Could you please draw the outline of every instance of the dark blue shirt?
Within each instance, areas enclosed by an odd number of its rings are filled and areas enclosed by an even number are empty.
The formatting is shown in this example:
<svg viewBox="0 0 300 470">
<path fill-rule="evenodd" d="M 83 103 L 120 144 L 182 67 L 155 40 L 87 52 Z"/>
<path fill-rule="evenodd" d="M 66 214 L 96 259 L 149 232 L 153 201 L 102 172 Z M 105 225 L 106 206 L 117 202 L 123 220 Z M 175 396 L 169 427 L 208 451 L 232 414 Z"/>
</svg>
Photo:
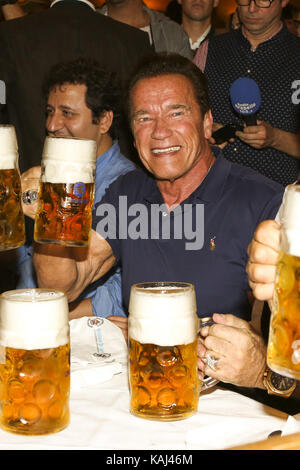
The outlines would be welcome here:
<svg viewBox="0 0 300 470">
<path fill-rule="evenodd" d="M 180 281 L 193 283 L 196 289 L 198 316 L 205 316 L 214 312 L 225 313 L 232 313 L 244 319 L 250 320 L 250 310 L 247 295 L 249 289 L 247 275 L 245 270 L 247 261 L 247 247 L 259 222 L 266 219 L 275 218 L 282 199 L 283 189 L 280 185 L 247 168 L 232 163 L 223 158 L 221 151 L 215 150 L 218 158 L 207 175 L 198 188 L 172 213 L 163 207 L 157 224 L 156 208 L 165 203 L 153 177 L 142 170 L 136 170 L 118 178 L 108 189 L 99 205 L 95 207 L 96 212 L 93 218 L 93 228 L 104 237 L 104 232 L 109 232 L 106 239 L 111 246 L 116 259 L 122 263 L 122 283 L 124 302 L 128 309 L 131 285 L 138 282 L 153 281 Z M 168 240 L 168 222 L 170 222 L 170 236 Z"/>
</svg>

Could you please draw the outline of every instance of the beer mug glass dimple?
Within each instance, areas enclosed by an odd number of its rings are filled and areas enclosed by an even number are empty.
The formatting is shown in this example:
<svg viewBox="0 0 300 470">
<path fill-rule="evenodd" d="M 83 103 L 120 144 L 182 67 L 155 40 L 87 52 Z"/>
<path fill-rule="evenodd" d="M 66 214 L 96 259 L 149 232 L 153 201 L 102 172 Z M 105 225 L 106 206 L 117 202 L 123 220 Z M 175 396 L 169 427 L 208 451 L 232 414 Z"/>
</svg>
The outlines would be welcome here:
<svg viewBox="0 0 300 470">
<path fill-rule="evenodd" d="M 91 228 L 94 197 L 94 190 L 96 162 L 96 142 L 92 140 L 78 139 L 55 138 L 47 137 L 45 141 L 43 153 L 38 208 L 35 218 L 34 241 L 41 243 L 53 243 L 71 246 L 88 246 Z"/>
<path fill-rule="evenodd" d="M 60 431 L 68 425 L 70 417 L 69 408 L 70 374 L 70 347 L 67 298 L 64 293 L 58 291 L 43 289 L 22 289 L 4 292 L 0 296 L 0 427 L 8 432 L 30 435 L 46 434 Z"/>
<path fill-rule="evenodd" d="M 274 371 L 282 375 L 300 380 L 300 184 L 288 185 L 286 189 L 281 210 L 281 232 L 280 251 L 277 265 L 277 269 L 270 325 L 267 355 L 267 362 L 269 367 Z"/>
<path fill-rule="evenodd" d="M 200 388 L 197 367 L 197 331 L 198 319 L 196 313 L 196 302 L 193 284 L 178 282 L 156 283 L 142 283 L 133 285 L 131 289 L 129 308 L 128 333 L 129 339 L 129 380 L 131 396 L 130 407 L 131 413 L 139 417 L 166 421 L 183 419 L 193 414 L 197 411 Z"/>
<path fill-rule="evenodd" d="M 25 243 L 25 231 L 24 216 L 21 203 L 21 184 L 18 163 L 18 149 L 16 135 L 14 127 L 9 125 L 2 125 L 0 128 L 0 251 L 11 250 Z"/>
</svg>

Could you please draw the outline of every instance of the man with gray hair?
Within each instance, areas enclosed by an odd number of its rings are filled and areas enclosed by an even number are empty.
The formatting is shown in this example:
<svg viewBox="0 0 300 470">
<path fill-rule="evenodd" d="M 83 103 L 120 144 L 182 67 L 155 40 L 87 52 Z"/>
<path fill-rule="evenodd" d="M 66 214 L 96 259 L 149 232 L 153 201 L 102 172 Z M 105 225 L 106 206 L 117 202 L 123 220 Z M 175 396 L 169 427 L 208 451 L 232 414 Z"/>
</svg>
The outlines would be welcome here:
<svg viewBox="0 0 300 470">
<path fill-rule="evenodd" d="M 157 54 L 141 64 L 129 82 L 127 108 L 136 147 L 146 171 L 139 169 L 120 177 L 109 187 L 101 201 L 95 208 L 90 246 L 87 258 L 80 263 L 72 256 L 64 257 L 64 247 L 36 244 L 34 258 L 40 286 L 63 289 L 72 300 L 86 285 L 102 276 L 119 260 L 122 264 L 122 282 L 124 303 L 128 307 L 131 286 L 138 282 L 186 281 L 195 285 L 198 317 L 213 316 L 215 324 L 206 328 L 204 343 L 198 345 L 200 376 L 205 373 L 219 380 L 240 386 L 264 388 L 263 380 L 266 363 L 266 349 L 262 337 L 254 331 L 249 323 L 251 315 L 248 278 L 246 273 L 247 249 L 257 225 L 262 220 L 275 218 L 282 199 L 283 189 L 276 183 L 253 171 L 225 160 L 220 149 L 212 148 L 209 143 L 213 123 L 208 101 L 206 78 L 193 63 L 180 55 Z M 202 232 L 202 243 L 190 246 L 192 232 L 195 239 Z M 156 207 L 162 207 L 159 222 L 151 217 Z M 205 356 L 214 357 L 212 368 L 203 361 Z M 172 229 L 166 238 L 164 228 L 169 224 Z M 174 230 L 181 223 L 181 236 Z M 205 220 L 196 216 L 204 210 Z M 124 199 L 129 210 L 124 211 Z"/>
</svg>

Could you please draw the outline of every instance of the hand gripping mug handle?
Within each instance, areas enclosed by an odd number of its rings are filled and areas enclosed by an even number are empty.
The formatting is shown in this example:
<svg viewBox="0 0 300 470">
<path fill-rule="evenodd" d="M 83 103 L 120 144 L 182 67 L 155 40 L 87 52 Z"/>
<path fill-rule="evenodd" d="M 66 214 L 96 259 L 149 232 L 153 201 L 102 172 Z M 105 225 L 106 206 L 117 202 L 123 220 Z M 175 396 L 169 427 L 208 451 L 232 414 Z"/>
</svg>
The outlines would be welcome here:
<svg viewBox="0 0 300 470">
<path fill-rule="evenodd" d="M 207 390 L 217 384 L 220 381 L 217 379 L 215 379 L 209 376 L 205 376 L 203 380 L 202 381 L 201 391 Z M 215 324 L 214 319 L 213 321 L 212 317 L 207 317 L 203 318 L 200 318 L 199 324 L 200 328 L 199 327 L 198 333 L 200 332 L 201 328 Z M 206 361 L 202 359 L 204 363 Z"/>
</svg>

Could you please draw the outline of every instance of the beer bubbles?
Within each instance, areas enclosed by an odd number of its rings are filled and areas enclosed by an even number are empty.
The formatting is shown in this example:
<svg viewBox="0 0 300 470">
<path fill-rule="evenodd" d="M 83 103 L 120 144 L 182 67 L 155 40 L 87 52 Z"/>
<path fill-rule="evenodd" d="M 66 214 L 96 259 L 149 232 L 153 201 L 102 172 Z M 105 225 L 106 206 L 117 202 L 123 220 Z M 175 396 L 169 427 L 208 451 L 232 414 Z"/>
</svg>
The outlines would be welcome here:
<svg viewBox="0 0 300 470">
<path fill-rule="evenodd" d="M 45 289 L 28 289 L 4 292 L 0 297 L 0 343 L 1 347 L 0 364 L 0 426 L 5 430 L 10 432 L 30 435 L 45 434 L 59 431 L 68 425 L 69 419 L 70 362 L 69 355 L 70 351 L 68 313 L 68 303 L 64 293 Z"/>
<path fill-rule="evenodd" d="M 137 416 L 150 419 L 167 420 L 176 420 L 185 418 L 196 412 L 198 404 L 200 385 L 197 374 L 197 353 L 196 348 L 197 326 L 196 305 L 194 288 L 191 284 L 183 283 L 144 283 L 134 285 L 131 290 L 129 309 L 129 321 L 128 325 L 129 341 L 129 377 L 131 393 L 130 412 Z"/>
<path fill-rule="evenodd" d="M 280 216 L 282 224 L 281 231 L 281 241 L 280 252 L 277 267 L 277 271 L 271 318 L 267 355 L 268 366 L 277 373 L 293 378 L 300 379 L 300 221 L 299 217 L 300 211 L 300 185 L 294 184 L 287 187 L 285 192 L 282 206 L 280 212 Z"/>
<path fill-rule="evenodd" d="M 40 243 L 53 243 L 71 246 L 86 246 L 89 242 L 92 218 L 92 210 L 94 201 L 96 157 L 96 142 L 92 140 L 79 139 L 55 138 L 47 137 L 44 145 L 38 207 L 35 220 L 34 240 Z"/>
<path fill-rule="evenodd" d="M 0 251 L 15 249 L 25 243 L 25 227 L 24 216 L 21 204 L 21 185 L 18 162 L 18 149 L 16 135 L 14 127 L 9 125 L 2 125 L 0 128 Z"/>
</svg>

